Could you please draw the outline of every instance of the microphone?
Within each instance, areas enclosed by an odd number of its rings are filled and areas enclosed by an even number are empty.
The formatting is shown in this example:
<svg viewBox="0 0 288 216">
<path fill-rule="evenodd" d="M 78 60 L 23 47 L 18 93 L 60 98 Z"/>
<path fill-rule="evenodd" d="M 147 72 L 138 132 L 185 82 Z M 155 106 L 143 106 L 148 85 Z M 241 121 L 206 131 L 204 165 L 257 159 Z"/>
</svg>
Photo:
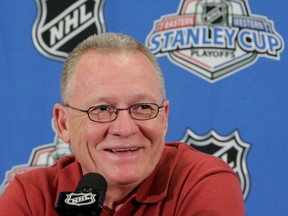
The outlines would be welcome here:
<svg viewBox="0 0 288 216">
<path fill-rule="evenodd" d="M 75 191 L 76 192 L 60 192 L 58 200 L 56 205 L 56 209 L 59 215 L 62 216 L 100 216 L 102 209 L 104 201 L 107 188 L 107 183 L 104 177 L 97 173 L 88 173 L 83 176 L 80 180 Z"/>
</svg>

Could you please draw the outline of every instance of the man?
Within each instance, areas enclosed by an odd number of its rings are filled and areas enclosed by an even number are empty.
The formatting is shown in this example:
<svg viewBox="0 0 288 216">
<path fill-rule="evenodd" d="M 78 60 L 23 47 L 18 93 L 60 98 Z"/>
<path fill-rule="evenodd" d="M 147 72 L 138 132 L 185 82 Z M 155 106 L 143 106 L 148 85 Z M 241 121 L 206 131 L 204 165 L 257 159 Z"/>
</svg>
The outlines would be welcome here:
<svg viewBox="0 0 288 216">
<path fill-rule="evenodd" d="M 101 215 L 165 215 L 227 215 L 231 216 L 244 215 L 244 206 L 239 182 L 236 175 L 227 164 L 215 157 L 198 152 L 185 144 L 177 143 L 164 143 L 168 125 L 169 102 L 166 98 L 162 73 L 154 57 L 143 45 L 126 35 L 108 33 L 97 36 L 92 36 L 76 47 L 65 62 L 61 84 L 62 104 L 56 104 L 54 108 L 54 116 L 59 136 L 67 143 L 71 143 L 74 155 L 62 158 L 52 167 L 35 170 L 22 175 L 18 175 L 4 193 L 0 200 L 0 215 L 56 215 L 55 204 L 61 191 L 74 191 L 81 177 L 86 173 L 95 172 L 103 175 L 107 182 L 108 187 Z"/>
</svg>

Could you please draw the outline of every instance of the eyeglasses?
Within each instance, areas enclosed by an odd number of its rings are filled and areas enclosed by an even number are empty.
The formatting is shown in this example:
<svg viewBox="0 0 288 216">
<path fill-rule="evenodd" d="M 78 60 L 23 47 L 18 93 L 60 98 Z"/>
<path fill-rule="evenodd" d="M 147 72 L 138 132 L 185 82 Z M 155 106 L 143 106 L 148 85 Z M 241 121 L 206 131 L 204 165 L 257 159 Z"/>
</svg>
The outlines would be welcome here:
<svg viewBox="0 0 288 216">
<path fill-rule="evenodd" d="M 74 110 L 76 110 L 82 112 L 87 113 L 90 120 L 95 122 L 99 122 L 101 123 L 114 121 L 118 117 L 119 111 L 126 110 L 127 110 L 132 118 L 136 120 L 140 120 L 143 121 L 152 119 L 157 117 L 159 110 L 160 109 L 164 107 L 164 105 L 160 106 L 154 103 L 138 103 L 130 106 L 126 108 L 117 108 L 111 105 L 103 105 L 93 106 L 89 108 L 86 110 L 76 108 L 69 105 L 67 104 L 63 106 L 65 106 Z"/>
</svg>

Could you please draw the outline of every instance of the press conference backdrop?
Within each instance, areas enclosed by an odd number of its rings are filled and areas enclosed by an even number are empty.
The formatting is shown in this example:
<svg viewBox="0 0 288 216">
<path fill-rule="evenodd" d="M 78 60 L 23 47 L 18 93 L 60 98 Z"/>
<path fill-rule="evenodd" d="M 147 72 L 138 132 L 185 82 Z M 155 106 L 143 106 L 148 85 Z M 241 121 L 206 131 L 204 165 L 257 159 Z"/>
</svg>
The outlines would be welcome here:
<svg viewBox="0 0 288 216">
<path fill-rule="evenodd" d="M 216 156 L 227 162 L 239 176 L 248 215 L 284 215 L 288 210 L 288 188 L 287 184 L 288 146 L 288 86 L 287 53 L 285 46 L 287 39 L 288 2 L 283 0 L 270 1 L 246 0 L 121 0 L 117 1 L 83 0 L 16 0 L 0 2 L 0 84 L 1 104 L 0 109 L 1 121 L 0 170 L 1 192 L 3 192 L 14 176 L 38 167 L 51 165 L 60 157 L 71 153 L 70 146 L 62 141 L 56 134 L 52 116 L 53 104 L 61 102 L 59 87 L 62 66 L 67 55 L 79 41 L 92 34 L 111 32 L 125 33 L 144 43 L 157 57 L 166 79 L 167 97 L 171 102 L 171 108 L 167 141 L 181 140 L 199 150 Z"/>
</svg>

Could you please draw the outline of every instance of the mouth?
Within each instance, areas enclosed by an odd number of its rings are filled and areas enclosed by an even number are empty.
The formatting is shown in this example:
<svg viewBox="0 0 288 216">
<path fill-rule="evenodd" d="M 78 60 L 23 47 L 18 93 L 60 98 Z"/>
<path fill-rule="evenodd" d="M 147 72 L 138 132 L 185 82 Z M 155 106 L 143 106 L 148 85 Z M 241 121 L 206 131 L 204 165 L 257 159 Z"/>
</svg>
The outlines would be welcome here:
<svg viewBox="0 0 288 216">
<path fill-rule="evenodd" d="M 113 153 L 116 154 L 121 154 L 130 153 L 134 152 L 139 151 L 140 148 L 121 148 L 119 149 L 107 149 L 105 150 Z"/>
</svg>

